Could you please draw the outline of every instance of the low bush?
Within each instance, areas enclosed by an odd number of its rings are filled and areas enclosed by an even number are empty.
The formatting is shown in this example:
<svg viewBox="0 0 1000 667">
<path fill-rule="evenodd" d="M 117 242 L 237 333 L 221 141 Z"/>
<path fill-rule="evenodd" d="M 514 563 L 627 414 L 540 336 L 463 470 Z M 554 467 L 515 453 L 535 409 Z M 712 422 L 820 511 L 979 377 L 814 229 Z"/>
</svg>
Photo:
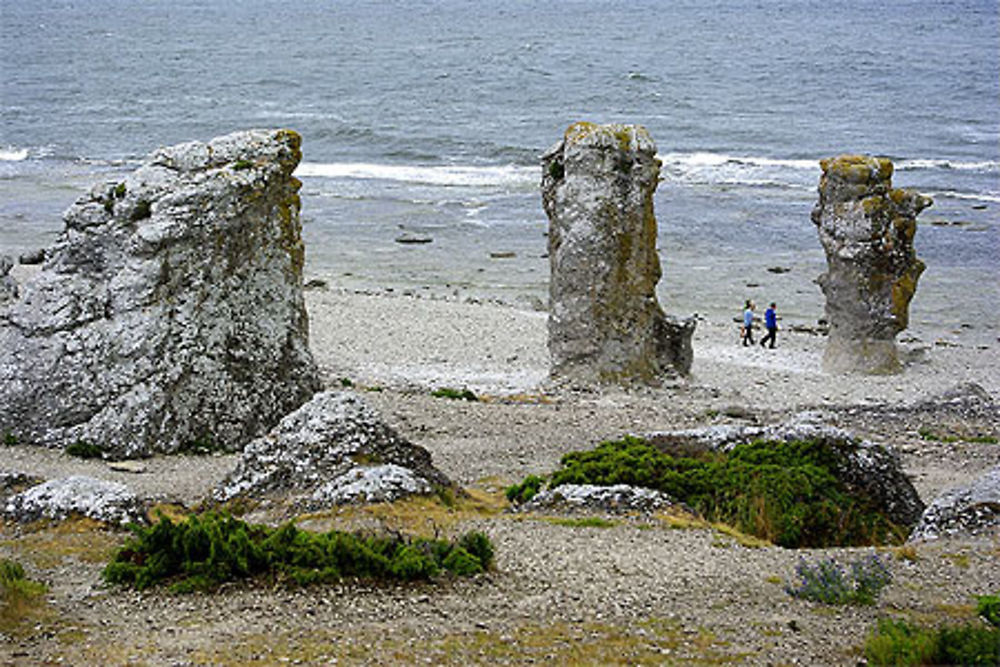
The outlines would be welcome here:
<svg viewBox="0 0 1000 667">
<path fill-rule="evenodd" d="M 475 393 L 468 389 L 459 390 L 445 387 L 433 391 L 431 395 L 437 398 L 446 398 L 456 400 L 465 400 L 473 402 L 479 401 L 479 397 Z"/>
<path fill-rule="evenodd" d="M 534 475 L 529 475 L 519 484 L 513 485 L 507 488 L 505 493 L 508 500 L 515 503 L 521 504 L 530 501 L 540 490 L 544 482 L 541 477 Z"/>
<path fill-rule="evenodd" d="M 142 589 L 166 581 L 173 591 L 213 590 L 226 581 L 259 576 L 297 585 L 336 581 L 345 577 L 406 580 L 426 579 L 445 571 L 462 577 L 487 570 L 493 563 L 493 546 L 483 533 L 469 533 L 454 541 L 395 536 L 367 536 L 336 531 L 318 534 L 298 529 L 290 522 L 278 528 L 248 524 L 230 516 L 211 512 L 200 516 L 192 515 L 182 522 L 175 523 L 163 516 L 151 527 L 130 526 L 134 534 L 105 567 L 102 575 L 108 582 Z"/>
<path fill-rule="evenodd" d="M 955 627 L 929 628 L 912 624 L 902 620 L 880 619 L 876 629 L 869 634 L 865 646 L 865 657 L 871 665 L 882 666 L 952 665 L 994 667 L 1000 663 L 1000 628 L 968 624 Z"/>
<path fill-rule="evenodd" d="M 846 570 L 842 565 L 832 558 L 825 559 L 814 565 L 810 565 L 802 559 L 796 567 L 796 572 L 800 580 L 797 586 L 785 585 L 786 592 L 794 597 L 829 604 L 854 604 L 871 605 L 876 601 L 882 589 L 892 581 L 892 575 L 885 563 L 875 554 L 852 562 Z"/>
<path fill-rule="evenodd" d="M 551 475 L 550 488 L 566 483 L 604 485 L 626 484 L 656 489 L 695 509 L 709 521 L 729 524 L 741 531 L 786 547 L 860 546 L 901 542 L 905 532 L 877 510 L 866 496 L 852 493 L 834 474 L 838 462 L 836 453 L 828 447 L 813 441 L 758 441 L 734 447 L 730 452 L 679 456 L 667 455 L 638 437 L 627 436 L 623 440 L 603 443 L 591 451 L 569 453 L 562 458 L 561 467 Z M 522 503 L 541 488 L 541 481 L 530 477 L 507 490 L 508 499 Z"/>
</svg>

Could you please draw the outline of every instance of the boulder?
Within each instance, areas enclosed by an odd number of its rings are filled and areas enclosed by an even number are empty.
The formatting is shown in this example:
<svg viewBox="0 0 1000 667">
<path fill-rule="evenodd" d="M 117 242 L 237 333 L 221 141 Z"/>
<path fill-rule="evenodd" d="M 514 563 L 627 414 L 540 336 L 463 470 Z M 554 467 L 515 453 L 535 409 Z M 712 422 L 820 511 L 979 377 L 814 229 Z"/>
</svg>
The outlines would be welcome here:
<svg viewBox="0 0 1000 667">
<path fill-rule="evenodd" d="M 658 183 L 660 166 L 654 142 L 646 130 L 641 126 L 577 123 L 567 128 L 563 140 L 543 155 L 542 200 L 549 222 L 550 291 L 549 348 L 552 359 L 551 376 L 586 383 L 626 383 L 657 384 L 662 378 L 688 374 L 693 358 L 691 339 L 695 325 L 693 317 L 682 321 L 664 314 L 655 295 L 661 271 L 657 248 L 657 223 L 653 209 L 653 195 Z"/>
<path fill-rule="evenodd" d="M 19 442 L 61 447 L 81 441 L 100 446 L 111 459 L 174 451 L 198 443 L 234 450 L 267 430 L 310 397 L 320 386 L 317 368 L 308 347 L 308 322 L 302 292 L 303 245 L 300 235 L 298 180 L 291 175 L 301 157 L 300 136 L 289 130 L 254 130 L 158 150 L 123 182 L 99 184 L 67 210 L 64 229 L 35 278 L 23 286 L 21 298 L 0 310 L 0 431 L 12 432 Z"/>
<path fill-rule="evenodd" d="M 1000 535 L 1000 464 L 989 470 L 969 484 L 950 489 L 932 501 L 923 514 L 909 538 L 909 542 L 927 541 L 945 537 L 969 537 L 986 535 L 995 536 Z"/>
<path fill-rule="evenodd" d="M 871 498 L 876 508 L 883 512 L 895 524 L 908 527 L 916 524 L 924 510 L 924 505 L 908 477 L 904 474 L 898 453 L 892 448 L 855 437 L 848 432 L 822 423 L 816 413 L 807 412 L 797 415 L 787 422 L 768 426 L 714 426 L 703 428 L 650 433 L 642 437 L 660 450 L 676 456 L 688 456 L 711 451 L 728 451 L 737 445 L 760 440 L 783 441 L 817 441 L 831 450 L 837 463 L 833 473 L 847 488 Z"/>
<path fill-rule="evenodd" d="M 933 201 L 914 192 L 892 188 L 893 164 L 886 158 L 845 155 L 821 161 L 822 174 L 819 186 L 819 200 L 811 214 L 827 258 L 828 270 L 817 279 L 826 298 L 826 318 L 830 324 L 829 338 L 824 356 L 824 368 L 830 372 L 893 373 L 901 369 L 894 337 L 908 325 L 908 307 L 925 266 L 915 255 L 913 240 L 917 228 L 916 216 Z"/>
<path fill-rule="evenodd" d="M 308 509 L 316 509 L 349 502 L 376 502 L 391 501 L 408 495 L 429 493 L 453 486 L 447 477 L 433 466 L 428 451 L 404 439 L 358 396 L 349 393 L 328 391 L 319 393 L 299 409 L 283 418 L 274 430 L 247 445 L 236 468 L 213 492 L 215 500 L 223 502 L 239 497 L 262 499 L 279 498 Z"/>
<path fill-rule="evenodd" d="M 4 509 L 5 514 L 16 521 L 29 522 L 44 518 L 62 521 L 72 516 L 82 516 L 106 523 L 121 525 L 146 521 L 144 504 L 123 484 L 82 476 L 73 476 L 66 478 L 52 480 L 30 488 L 9 498 Z"/>
</svg>

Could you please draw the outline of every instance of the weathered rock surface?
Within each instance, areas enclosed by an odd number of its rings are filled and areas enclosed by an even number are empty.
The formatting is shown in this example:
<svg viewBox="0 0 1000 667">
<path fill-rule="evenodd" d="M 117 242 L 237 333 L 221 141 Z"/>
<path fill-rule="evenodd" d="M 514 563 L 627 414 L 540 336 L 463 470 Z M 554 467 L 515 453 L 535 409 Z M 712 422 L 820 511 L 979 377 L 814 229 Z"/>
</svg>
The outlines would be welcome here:
<svg viewBox="0 0 1000 667">
<path fill-rule="evenodd" d="M 451 482 L 433 466 L 428 451 L 403 439 L 360 398 L 352 394 L 337 392 L 321 392 L 299 409 L 283 418 L 274 430 L 247 445 L 236 468 L 214 492 L 214 499 L 223 502 L 241 496 L 262 499 L 278 497 L 307 508 L 318 508 L 349 502 L 373 502 L 390 501 L 407 495 L 431 493 L 435 488 L 452 487 Z"/>
<path fill-rule="evenodd" d="M 894 337 L 908 325 L 908 307 L 925 266 L 915 255 L 913 240 L 917 228 L 916 216 L 933 201 L 914 192 L 892 188 L 893 165 L 889 159 L 846 155 L 820 161 L 823 172 L 819 186 L 819 200 L 811 215 L 827 257 L 828 269 L 818 280 L 826 298 L 826 315 L 831 327 L 823 367 L 832 372 L 891 373 L 901 369 Z"/>
<path fill-rule="evenodd" d="M 643 127 L 630 125 L 600 125 L 577 123 L 568 128 L 562 141 L 543 155 L 542 202 L 549 219 L 550 293 L 549 338 L 553 376 L 589 383 L 657 383 L 660 379 L 689 373 L 693 357 L 691 338 L 695 325 L 694 319 L 680 320 L 663 314 L 654 291 L 662 273 L 656 247 L 657 224 L 653 209 L 653 195 L 658 183 L 660 165 L 652 138 Z"/>
<path fill-rule="evenodd" d="M 920 518 L 925 507 L 908 477 L 904 474 L 898 453 L 890 447 L 857 438 L 846 431 L 821 423 L 815 413 L 802 413 L 785 423 L 766 426 L 717 426 L 704 428 L 651 433 L 644 436 L 651 444 L 670 454 L 687 455 L 708 451 L 728 451 L 737 445 L 759 440 L 793 441 L 798 440 L 813 440 L 821 443 L 835 453 L 838 463 L 834 473 L 847 488 L 871 498 L 877 507 L 893 522 L 902 526 L 914 526 Z"/>
<path fill-rule="evenodd" d="M 298 407 L 319 388 L 318 372 L 308 347 L 308 323 L 302 293 L 303 245 L 300 236 L 298 187 L 292 172 L 301 158 L 299 135 L 289 130 L 252 130 L 217 138 L 206 144 L 194 142 L 159 150 L 122 182 L 98 185 L 65 213 L 65 228 L 36 278 L 23 287 L 21 298 L 0 311 L 0 431 L 10 431 L 20 442 L 60 446 L 82 441 L 98 445 L 114 458 L 175 451 L 189 444 L 209 442 L 232 450 L 267 431 L 284 415 Z"/>
<path fill-rule="evenodd" d="M 541 491 L 520 508 L 525 511 L 548 510 L 594 510 L 606 512 L 649 512 L 679 504 L 666 494 L 656 490 L 622 484 L 609 486 L 564 484 L 554 488 Z"/>
<path fill-rule="evenodd" d="M 130 522 L 145 522 L 145 510 L 142 503 L 125 485 L 84 476 L 73 476 L 67 478 L 52 480 L 30 488 L 8 499 L 4 511 L 6 515 L 17 521 L 28 522 L 44 518 L 62 520 L 75 515 L 82 516 L 107 523 L 123 525 Z"/>
<path fill-rule="evenodd" d="M 0 305 L 17 298 L 18 294 L 18 286 L 16 281 L 9 274 L 13 266 L 13 260 L 8 256 L 4 255 L 0 255 Z"/>
<path fill-rule="evenodd" d="M 986 535 L 1000 535 L 1000 464 L 991 469 L 968 485 L 950 489 L 930 503 L 909 538 L 909 542 L 934 540 L 943 537 L 964 537 Z"/>
</svg>

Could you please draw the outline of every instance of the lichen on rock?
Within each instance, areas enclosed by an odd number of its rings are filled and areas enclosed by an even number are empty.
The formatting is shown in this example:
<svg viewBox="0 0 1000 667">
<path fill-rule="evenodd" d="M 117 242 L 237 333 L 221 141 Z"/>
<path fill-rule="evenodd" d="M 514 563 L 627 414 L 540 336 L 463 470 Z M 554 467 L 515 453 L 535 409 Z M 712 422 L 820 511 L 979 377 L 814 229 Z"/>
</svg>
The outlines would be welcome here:
<svg viewBox="0 0 1000 667">
<path fill-rule="evenodd" d="M 892 188 L 893 165 L 889 159 L 852 155 L 843 155 L 821 161 L 822 174 L 819 186 L 819 200 L 811 215 L 827 257 L 828 268 L 818 281 L 826 297 L 826 318 L 830 323 L 830 335 L 824 358 L 824 368 L 833 372 L 891 373 L 901 370 L 894 337 L 908 325 L 908 308 L 925 265 L 916 256 L 913 245 L 917 214 L 932 203 L 930 199 L 913 192 Z"/>
<path fill-rule="evenodd" d="M 23 286 L 21 297 L 0 311 L 0 429 L 14 434 L 20 442 L 60 447 L 82 441 L 100 446 L 112 459 L 176 451 L 195 442 L 211 442 L 219 448 L 236 449 L 272 427 L 283 415 L 299 406 L 319 388 L 318 371 L 308 347 L 308 322 L 302 292 L 303 247 L 300 234 L 298 182 L 291 174 L 301 158 L 300 137 L 290 130 L 248 130 L 205 142 L 193 142 L 159 150 L 123 181 L 98 184 L 65 213 L 65 229 L 47 255 L 40 274 Z"/>
<path fill-rule="evenodd" d="M 919 522 L 909 538 L 911 542 L 928 541 L 946 537 L 1000 536 L 1000 464 L 988 470 L 969 484 L 948 489 L 932 501 L 921 517 Z"/>
<path fill-rule="evenodd" d="M 562 140 L 543 156 L 541 189 L 544 208 L 549 219 L 550 295 L 549 338 L 553 377 L 593 383 L 657 383 L 664 378 L 688 374 L 693 358 L 691 339 L 695 324 L 693 319 L 681 320 L 665 315 L 658 302 L 655 290 L 662 273 L 657 248 L 657 223 L 653 208 L 653 194 L 658 184 L 660 164 L 652 138 L 642 126 L 577 123 L 567 129 Z"/>
</svg>

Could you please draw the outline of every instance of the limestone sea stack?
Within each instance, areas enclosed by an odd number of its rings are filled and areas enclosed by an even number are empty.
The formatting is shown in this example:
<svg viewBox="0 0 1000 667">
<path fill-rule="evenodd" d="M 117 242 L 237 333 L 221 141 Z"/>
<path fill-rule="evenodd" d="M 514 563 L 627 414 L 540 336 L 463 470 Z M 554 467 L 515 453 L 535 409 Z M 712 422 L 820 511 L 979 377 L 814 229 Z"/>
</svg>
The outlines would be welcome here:
<svg viewBox="0 0 1000 667">
<path fill-rule="evenodd" d="M 21 442 L 60 447 L 81 441 L 98 446 L 114 458 L 175 451 L 193 443 L 235 449 L 265 432 L 309 398 L 320 386 L 317 368 L 308 347 L 308 323 L 302 292 L 303 244 L 301 239 L 299 183 L 291 174 L 301 158 L 299 134 L 288 130 L 254 130 L 235 133 L 205 143 L 193 142 L 159 150 L 123 181 L 99 184 L 66 211 L 64 228 L 36 278 L 22 286 L 20 297 L 0 310 L 0 430 Z"/>
<path fill-rule="evenodd" d="M 645 128 L 634 125 L 578 123 L 569 126 L 560 142 L 543 155 L 542 200 L 549 222 L 550 290 L 549 345 L 552 361 L 551 376 L 586 383 L 624 383 L 657 384 L 661 379 L 689 373 L 693 357 L 691 339 L 695 325 L 693 318 L 682 321 L 664 314 L 654 293 L 662 272 L 657 251 L 657 227 L 652 198 L 658 183 L 660 166 L 655 145 Z"/>
<path fill-rule="evenodd" d="M 914 192 L 892 188 L 893 165 L 889 159 L 863 156 L 845 155 L 820 161 L 822 172 L 819 187 L 819 200 L 812 213 L 827 259 L 828 269 L 818 280 L 826 298 L 826 315 L 831 327 L 823 366 L 828 372 L 893 373 L 901 369 L 895 342 L 896 335 L 908 326 L 908 308 L 925 265 L 916 256 L 913 245 L 917 215 L 933 201 Z"/>
</svg>

